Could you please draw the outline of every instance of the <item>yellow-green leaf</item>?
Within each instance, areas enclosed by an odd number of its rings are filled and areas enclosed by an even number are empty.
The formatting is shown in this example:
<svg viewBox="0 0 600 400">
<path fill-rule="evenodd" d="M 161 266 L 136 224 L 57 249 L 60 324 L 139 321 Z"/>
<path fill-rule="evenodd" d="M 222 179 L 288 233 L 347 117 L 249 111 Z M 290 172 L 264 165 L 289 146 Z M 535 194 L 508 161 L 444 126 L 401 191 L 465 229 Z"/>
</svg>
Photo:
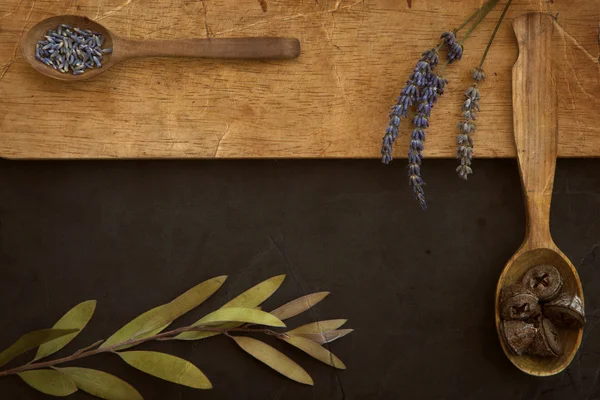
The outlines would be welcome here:
<svg viewBox="0 0 600 400">
<path fill-rule="evenodd" d="M 253 308 L 258 306 L 271 296 L 282 284 L 286 276 L 285 274 L 282 275 L 274 276 L 258 284 L 239 295 L 224 305 L 222 308 L 235 307 L 244 307 Z"/>
<path fill-rule="evenodd" d="M 41 370 L 34 370 L 18 373 L 19 377 L 26 383 L 33 388 L 45 394 L 60 397 L 68 396 L 78 390 L 74 382 L 66 375 L 58 371 L 47 369 L 43 369 Z"/>
<path fill-rule="evenodd" d="M 102 344 L 101 348 L 108 347 L 118 343 L 126 341 L 132 338 L 141 328 L 146 322 L 154 316 L 154 314 L 160 312 L 160 309 L 165 306 L 162 305 L 145 312 L 134 319 L 121 328 Z M 151 336 L 161 332 L 163 330 L 171 324 L 167 324 L 162 327 L 156 329 L 145 334 L 138 335 L 137 338 L 142 338 Z M 118 348 L 121 349 L 125 349 L 131 347 L 126 345 Z"/>
<path fill-rule="evenodd" d="M 44 329 L 42 330 L 34 331 L 23 335 L 14 343 L 11 346 L 0 353 L 0 367 L 4 365 L 16 357 L 39 346 L 40 345 L 63 336 L 71 334 L 78 331 L 77 329 Z"/>
<path fill-rule="evenodd" d="M 209 325 L 227 322 L 241 322 L 264 325 L 278 327 L 285 327 L 285 324 L 281 320 L 266 312 L 254 308 L 236 307 L 230 307 L 217 310 L 207 315 L 197 322 L 194 326 L 203 325 Z"/>
<path fill-rule="evenodd" d="M 35 361 L 50 355 L 60 350 L 73 340 L 85 327 L 93 315 L 97 304 L 96 300 L 89 300 L 78 304 L 61 317 L 52 328 L 55 329 L 78 329 L 79 331 L 53 340 L 43 344 L 39 347 L 36 355 L 33 361 Z"/>
<path fill-rule="evenodd" d="M 300 333 L 318 333 L 323 332 L 332 331 L 339 328 L 343 325 L 349 321 L 346 319 L 327 319 L 329 320 L 312 322 L 309 324 L 303 325 L 296 328 L 286 333 L 289 335 L 296 335 Z"/>
<path fill-rule="evenodd" d="M 184 332 L 174 337 L 173 339 L 182 340 L 198 340 L 207 338 L 215 336 L 220 334 L 219 332 L 209 331 L 191 331 L 189 332 Z M 212 328 L 218 328 L 224 330 L 235 328 L 242 326 L 245 323 L 237 322 L 229 322 L 221 324 L 215 325 L 211 325 Z M 261 307 L 255 307 L 255 309 L 261 310 Z"/>
<path fill-rule="evenodd" d="M 289 336 L 283 340 L 303 351 L 312 357 L 322 362 L 338 369 L 344 369 L 346 368 L 343 362 L 335 355 L 314 341 L 298 336 Z"/>
<path fill-rule="evenodd" d="M 256 308 L 273 294 L 281 285 L 285 279 L 285 275 L 279 275 L 270 278 L 258 284 L 239 295 L 220 308 L 241 307 Z M 199 331 L 197 332 L 185 332 L 176 336 L 175 339 L 182 340 L 198 340 L 217 335 L 219 333 L 203 331 Z M 224 328 L 232 328 L 240 326 L 240 324 L 234 324 L 232 323 L 221 326 Z M 203 319 L 197 321 L 194 325 L 202 324 Z"/>
<path fill-rule="evenodd" d="M 291 301 L 285 304 L 270 312 L 273 315 L 283 320 L 293 317 L 309 309 L 321 301 L 331 293 L 329 292 L 319 292 L 307 295 L 306 295 Z"/>
<path fill-rule="evenodd" d="M 94 396 L 107 400 L 143 400 L 142 396 L 136 389 L 126 382 L 115 376 L 101 371 L 91 369 L 75 367 L 60 368 L 59 370 L 73 380 L 78 388 Z"/>
<path fill-rule="evenodd" d="M 309 374 L 299 365 L 282 353 L 270 346 L 260 341 L 249 337 L 237 336 L 233 338 L 242 349 L 254 357 L 281 374 L 297 382 L 309 385 L 315 385 Z"/>
<path fill-rule="evenodd" d="M 179 340 L 198 340 L 207 338 L 219 335 L 219 332 L 207 331 L 192 331 L 188 332 L 184 332 L 174 337 L 174 339 Z M 229 329 L 241 326 L 243 324 L 235 323 L 226 324 L 215 326 L 215 328 Z"/>
<path fill-rule="evenodd" d="M 303 325 L 292 330 L 287 332 L 287 334 L 292 335 L 298 334 L 327 332 L 325 331 L 335 330 L 339 328 L 347 322 L 347 319 L 336 319 L 330 320 L 318 321 Z"/>
<path fill-rule="evenodd" d="M 200 369 L 191 363 L 185 360 L 165 353 L 146 351 L 131 351 L 127 352 L 121 352 L 117 354 L 127 363 L 133 367 L 150 375 L 178 384 L 198 389 L 208 389 L 212 388 L 212 384 Z"/>
<path fill-rule="evenodd" d="M 128 340 L 134 337 L 139 338 L 149 337 L 160 332 L 168 326 L 172 321 L 196 307 L 202 303 L 219 289 L 228 276 L 220 276 L 208 280 L 197 285 L 169 303 L 160 306 L 148 311 L 137 317 L 124 326 L 103 343 L 101 348 L 105 348 Z M 129 346 L 124 346 L 121 348 L 126 348 Z"/>
<path fill-rule="evenodd" d="M 306 338 L 311 340 L 317 343 L 322 344 L 329 343 L 341 338 L 354 331 L 352 329 L 341 329 L 337 330 L 333 330 L 317 333 L 297 333 L 293 336 L 298 336 Z"/>
</svg>

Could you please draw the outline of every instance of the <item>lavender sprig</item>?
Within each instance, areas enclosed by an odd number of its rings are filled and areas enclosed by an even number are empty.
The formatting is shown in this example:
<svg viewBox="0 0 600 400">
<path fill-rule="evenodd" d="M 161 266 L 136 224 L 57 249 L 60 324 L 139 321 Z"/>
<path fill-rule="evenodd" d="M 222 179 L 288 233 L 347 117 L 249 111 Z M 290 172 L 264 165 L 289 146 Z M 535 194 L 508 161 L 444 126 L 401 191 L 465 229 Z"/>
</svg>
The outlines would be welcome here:
<svg viewBox="0 0 600 400">
<path fill-rule="evenodd" d="M 415 195 L 422 209 L 427 208 L 423 187 L 425 183 L 422 178 L 420 169 L 423 157 L 422 152 L 424 148 L 425 135 L 425 131 L 429 126 L 429 119 L 433 106 L 438 99 L 439 95 L 443 94 L 447 80 L 430 71 L 427 76 L 424 86 L 420 88 L 416 108 L 416 113 L 412 121 L 415 127 L 412 132 L 410 145 L 408 155 L 408 167 L 409 183 L 412 187 Z M 433 49 L 423 53 L 424 58 L 427 58 L 432 69 L 437 65 L 439 59 L 437 53 L 437 49 Z"/>
<path fill-rule="evenodd" d="M 476 83 L 469 87 L 465 93 L 465 100 L 462 107 L 463 113 L 465 120 L 458 123 L 459 134 L 457 136 L 457 157 L 460 161 L 460 165 L 456 169 L 460 178 L 467 180 L 469 174 L 473 173 L 471 166 L 473 151 L 473 142 L 471 134 L 475 132 L 477 127 L 475 123 L 476 117 L 475 111 L 481 110 L 479 104 L 480 94 Z"/>
<path fill-rule="evenodd" d="M 411 106 L 415 103 L 419 93 L 419 88 L 424 85 L 428 75 L 431 71 L 431 67 L 429 58 L 425 56 L 426 52 L 421 60 L 417 64 L 413 72 L 410 76 L 397 101 L 390 114 L 390 121 L 383 139 L 383 143 L 381 152 L 382 156 L 382 161 L 385 165 L 392 161 L 392 157 L 393 145 L 398 136 L 398 131 L 401 118 L 408 118 L 408 112 Z M 437 53 L 434 59 L 437 64 Z"/>
<path fill-rule="evenodd" d="M 444 41 L 444 45 L 448 48 L 447 60 L 449 64 L 459 61 L 462 57 L 463 53 L 463 45 L 456 41 L 456 36 L 454 32 L 448 32 L 443 33 L 441 37 Z"/>
<path fill-rule="evenodd" d="M 447 65 L 460 60 L 463 54 L 463 43 L 500 0 L 488 0 L 483 5 L 464 21 L 462 25 L 450 32 L 444 32 L 441 37 L 442 41 L 437 47 L 424 52 L 421 59 L 417 63 L 389 116 L 390 120 L 383 139 L 381 154 L 383 163 L 387 164 L 392 161 L 393 145 L 397 139 L 401 118 L 408 118 L 409 110 L 414 107 L 416 112 L 412 120 L 414 127 L 411 137 L 408 155 L 408 167 L 409 183 L 419 203 L 424 210 L 427 206 L 423 188 L 425 183 L 421 175 L 421 168 L 423 157 L 422 153 L 424 149 L 425 131 L 429 126 L 429 118 L 433 107 L 439 96 L 443 93 L 447 80 L 434 71 L 439 62 L 439 56 L 438 51 L 444 46 L 448 49 L 447 60 L 441 69 L 442 73 Z M 471 121 L 475 115 L 470 102 L 468 108 L 464 109 L 465 116 L 469 118 L 465 123 L 466 136 L 460 139 L 465 145 L 462 149 L 469 162 L 471 151 L 467 149 L 472 147 L 472 142 L 469 138 L 468 134 L 475 130 L 474 125 Z M 455 34 L 474 21 L 459 43 Z"/>
<path fill-rule="evenodd" d="M 439 56 L 438 51 L 441 46 L 422 52 L 422 57 L 417 63 L 415 67 L 390 114 L 390 122 L 383 138 L 382 155 L 382 162 L 386 164 L 392 160 L 392 146 L 398 136 L 398 130 L 401 118 L 407 118 L 410 107 L 416 104 L 416 113 L 411 122 L 416 128 L 412 131 L 408 155 L 408 168 L 409 182 L 420 205 L 423 209 L 427 207 L 423 188 L 425 184 L 421 175 L 421 166 L 423 158 L 422 152 L 424 148 L 425 130 L 429 125 L 429 119 L 432 107 L 444 90 L 447 81 L 433 72 L 435 68 L 439 63 Z"/>
<path fill-rule="evenodd" d="M 408 168 L 409 182 L 418 201 L 422 209 L 427 208 L 423 187 L 425 183 L 422 178 L 421 173 L 421 166 L 423 158 L 422 152 L 424 148 L 425 134 L 425 129 L 429 127 L 429 119 L 433 105 L 437 101 L 440 86 L 443 94 L 443 87 L 447 81 L 435 74 L 433 70 L 439 63 L 438 47 L 423 52 L 421 60 L 417 64 L 418 72 L 417 70 L 410 76 L 418 82 L 418 92 L 416 108 L 416 113 L 412 121 L 415 128 L 412 132 L 408 155 Z"/>
<path fill-rule="evenodd" d="M 456 169 L 459 177 L 465 180 L 468 180 L 468 175 L 474 173 L 471 167 L 474 147 L 472 135 L 477 129 L 475 122 L 476 116 L 475 111 L 480 112 L 479 102 L 480 98 L 480 92 L 477 85 L 486 79 L 486 74 L 482 67 L 497 32 L 513 0 L 508 0 L 487 44 L 478 67 L 471 71 L 473 80 L 476 82 L 465 91 L 465 102 L 463 103 L 462 110 L 465 120 L 458 123 L 459 134 L 457 136 L 457 157 L 460 161 L 460 165 Z M 490 4 L 490 10 L 496 4 Z M 470 30 L 466 36 L 467 38 L 472 30 Z"/>
</svg>

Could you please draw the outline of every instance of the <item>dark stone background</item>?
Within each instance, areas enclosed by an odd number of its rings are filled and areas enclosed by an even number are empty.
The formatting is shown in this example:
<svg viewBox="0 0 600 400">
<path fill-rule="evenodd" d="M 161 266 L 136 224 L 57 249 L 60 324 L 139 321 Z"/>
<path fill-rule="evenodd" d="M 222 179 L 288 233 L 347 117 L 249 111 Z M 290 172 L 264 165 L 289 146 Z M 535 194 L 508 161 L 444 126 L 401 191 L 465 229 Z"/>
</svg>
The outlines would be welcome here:
<svg viewBox="0 0 600 400">
<path fill-rule="evenodd" d="M 202 280 L 225 273 L 231 276 L 220 292 L 180 322 L 191 322 L 252 285 L 279 273 L 289 274 L 281 289 L 266 304 L 267 310 L 308 292 L 328 290 L 333 293 L 315 309 L 320 319 L 345 317 L 355 332 L 330 346 L 349 368 L 339 373 L 292 348 L 277 345 L 310 372 L 316 383 L 313 389 L 288 381 L 242 352 L 225 336 L 194 342 L 161 342 L 143 346 L 182 356 L 198 365 L 214 383 L 214 390 L 201 392 L 164 382 L 132 369 L 110 354 L 79 361 L 78 366 L 98 367 L 128 380 L 148 399 L 413 399 L 600 399 L 600 334 L 598 330 L 600 239 L 600 160 L 559 160 L 552 209 L 552 231 L 559 247 L 574 261 L 584 284 L 588 319 L 580 352 L 570 368 L 560 375 L 544 379 L 529 377 L 512 366 L 502 353 L 493 324 L 493 296 L 499 273 L 524 236 L 524 212 L 516 160 L 476 160 L 474 177 L 466 183 L 455 178 L 454 160 L 427 160 L 425 170 L 430 210 L 421 213 L 408 190 L 403 161 L 386 167 L 374 160 L 307 161 L 238 161 L 0 162 L 0 302 L 0 347 L 6 347 L 22 333 L 51 326 L 65 311 L 82 300 L 97 299 L 99 303 L 94 319 L 62 355 L 106 337 L 139 313 L 165 302 Z M 43 398 L 14 376 L 0 380 L 0 399 L 39 399 Z M 309 321 L 309 314 L 290 320 L 291 327 Z M 92 398 L 79 392 L 70 399 Z"/>
</svg>

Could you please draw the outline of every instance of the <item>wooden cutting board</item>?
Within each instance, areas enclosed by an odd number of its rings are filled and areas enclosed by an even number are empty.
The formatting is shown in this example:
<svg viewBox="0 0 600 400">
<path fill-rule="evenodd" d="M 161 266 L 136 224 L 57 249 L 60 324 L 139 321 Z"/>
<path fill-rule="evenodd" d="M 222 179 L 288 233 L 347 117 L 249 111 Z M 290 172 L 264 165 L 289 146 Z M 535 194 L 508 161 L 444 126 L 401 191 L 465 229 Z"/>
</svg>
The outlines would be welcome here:
<svg viewBox="0 0 600 400">
<path fill-rule="evenodd" d="M 125 158 L 350 157 L 379 158 L 381 139 L 387 125 L 389 111 L 422 51 L 436 44 L 441 31 L 455 27 L 481 4 L 481 0 L 169 0 L 154 2 L 137 0 L 3 0 L 0 4 L 0 156 L 8 158 Z M 489 77 L 482 87 L 481 111 L 475 141 L 475 157 L 511 157 L 515 155 L 511 109 L 511 68 L 517 57 L 517 48 L 510 24 L 512 17 L 528 11 L 551 11 L 560 14 L 553 38 L 559 98 L 559 157 L 600 156 L 600 87 L 599 44 L 600 0 L 515 0 L 492 48 L 485 66 Z M 301 40 L 302 54 L 298 60 L 257 62 L 152 58 L 127 62 L 88 82 L 64 83 L 38 75 L 22 58 L 17 44 L 25 31 L 41 19 L 58 14 L 79 14 L 99 20 L 114 32 L 129 38 L 165 38 L 267 36 L 295 36 Z M 477 64 L 505 1 L 501 2 L 466 44 L 464 60 L 446 69 L 450 88 L 434 109 L 425 149 L 425 157 L 454 157 L 456 129 L 463 93 L 471 82 L 468 71 Z M 410 126 L 403 124 L 395 155 L 403 158 L 407 150 Z"/>
</svg>

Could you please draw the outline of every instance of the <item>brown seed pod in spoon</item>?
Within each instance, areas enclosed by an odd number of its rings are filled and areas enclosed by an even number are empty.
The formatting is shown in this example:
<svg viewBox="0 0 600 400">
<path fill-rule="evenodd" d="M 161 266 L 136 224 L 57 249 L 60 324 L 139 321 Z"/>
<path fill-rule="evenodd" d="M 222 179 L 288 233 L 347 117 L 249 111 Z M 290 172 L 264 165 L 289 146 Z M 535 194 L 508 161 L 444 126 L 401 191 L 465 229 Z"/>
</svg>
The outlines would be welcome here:
<svg viewBox="0 0 600 400">
<path fill-rule="evenodd" d="M 520 356 L 524 354 L 531 346 L 538 332 L 537 328 L 533 324 L 522 321 L 503 321 L 502 326 L 502 333 L 504 341 L 509 348 L 515 355 Z"/>
<path fill-rule="evenodd" d="M 564 370 L 574 358 L 582 338 L 582 328 L 572 330 L 559 328 L 558 333 L 562 343 L 562 354 L 556 357 L 542 357 L 529 355 L 517 356 L 505 343 L 502 332 L 503 322 L 500 317 L 500 292 L 503 287 L 517 283 L 530 268 L 537 265 L 551 265 L 557 269 L 563 281 L 563 292 L 576 294 L 583 301 L 583 292 L 579 277 L 572 263 L 558 248 L 552 240 L 549 224 L 550 208 L 557 152 L 557 108 L 556 77 L 552 75 L 552 40 L 554 21 L 551 16 L 541 13 L 530 13 L 516 18 L 513 25 L 519 48 L 519 57 L 513 68 L 513 112 L 514 134 L 527 215 L 526 236 L 522 245 L 508 262 L 500 275 L 496 291 L 495 316 L 497 329 L 501 345 L 506 355 L 513 364 L 525 373 L 537 376 L 547 376 L 556 374 Z"/>
<path fill-rule="evenodd" d="M 500 310 L 501 318 L 505 320 L 525 320 L 530 318 L 537 314 L 541 314 L 541 309 L 538 303 L 538 298 L 535 296 L 521 284 L 515 284 L 502 288 L 500 296 Z"/>
<path fill-rule="evenodd" d="M 542 301 L 548 301 L 558 296 L 563 284 L 561 276 L 557 269 L 550 265 L 537 265 L 528 270 L 524 275 L 522 281 L 523 286 L 525 287 Z"/>
<path fill-rule="evenodd" d="M 550 320 L 546 318 L 542 318 L 537 329 L 535 336 L 531 344 L 527 350 L 528 354 L 546 357 L 556 357 L 561 355 L 563 351 L 562 341 L 556 327 L 552 324 Z"/>
<path fill-rule="evenodd" d="M 297 38 L 271 37 L 184 39 L 174 40 L 132 40 L 121 37 L 113 33 L 102 25 L 84 16 L 64 15 L 48 18 L 38 23 L 22 36 L 21 49 L 24 57 L 34 69 L 43 74 L 52 78 L 65 81 L 76 81 L 88 79 L 97 76 L 116 64 L 127 59 L 141 57 L 185 57 L 235 59 L 290 59 L 298 57 L 300 53 L 300 44 Z M 101 33 L 105 37 L 104 48 L 112 48 L 113 52 L 104 56 L 102 68 L 91 69 L 80 75 L 58 72 L 51 67 L 40 62 L 35 57 L 35 46 L 38 40 L 43 39 L 47 31 L 55 28 L 60 24 L 64 24 Z"/>
<path fill-rule="evenodd" d="M 585 321 L 583 304 L 580 298 L 576 295 L 568 293 L 563 293 L 557 298 L 545 305 L 543 309 L 544 315 L 549 319 L 557 326 L 569 329 L 578 329 L 583 327 Z"/>
</svg>

